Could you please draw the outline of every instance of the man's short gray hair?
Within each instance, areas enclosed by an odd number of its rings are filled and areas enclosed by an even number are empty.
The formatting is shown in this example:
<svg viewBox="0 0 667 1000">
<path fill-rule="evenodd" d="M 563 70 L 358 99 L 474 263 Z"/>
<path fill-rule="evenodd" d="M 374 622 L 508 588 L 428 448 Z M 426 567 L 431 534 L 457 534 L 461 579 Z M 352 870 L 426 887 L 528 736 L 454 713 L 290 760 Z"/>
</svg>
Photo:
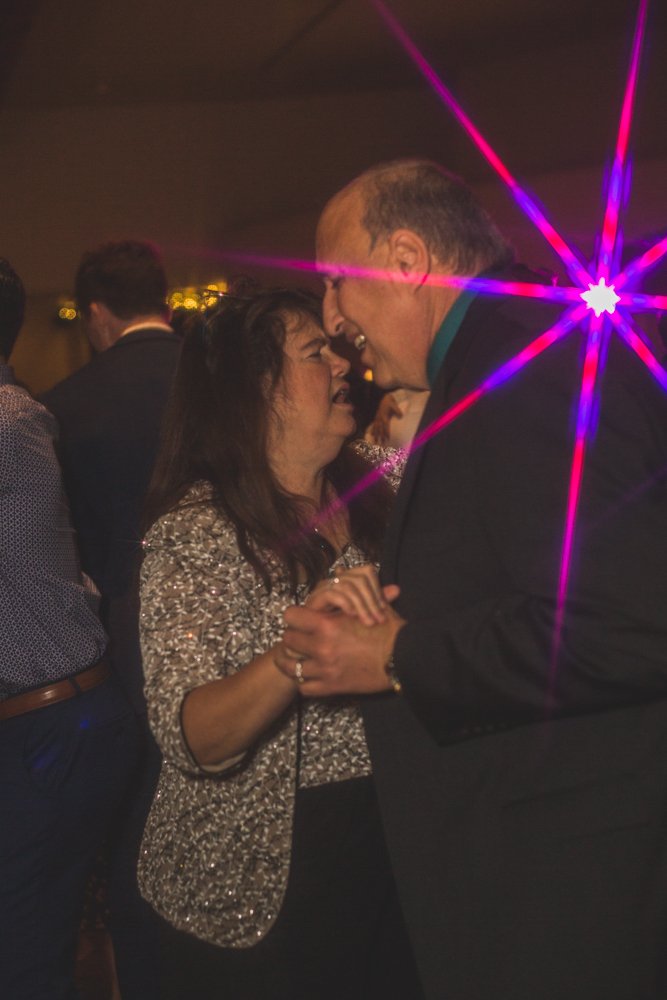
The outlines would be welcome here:
<svg viewBox="0 0 667 1000">
<path fill-rule="evenodd" d="M 486 269 L 508 265 L 514 258 L 514 252 L 483 208 L 479 205 L 466 185 L 457 177 L 435 163 L 425 160 L 397 160 L 373 167 L 357 178 L 364 204 L 363 225 L 371 237 L 371 247 L 398 229 L 405 228 L 418 234 L 443 265 L 448 266 L 454 274 L 471 275 Z"/>
</svg>

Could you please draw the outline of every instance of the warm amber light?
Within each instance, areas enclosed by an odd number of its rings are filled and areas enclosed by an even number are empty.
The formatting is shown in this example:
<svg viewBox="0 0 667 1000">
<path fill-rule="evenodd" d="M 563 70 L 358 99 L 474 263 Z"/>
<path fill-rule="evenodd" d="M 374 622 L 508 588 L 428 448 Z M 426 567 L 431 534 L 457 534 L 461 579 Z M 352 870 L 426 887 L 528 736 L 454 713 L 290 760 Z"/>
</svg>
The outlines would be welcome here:
<svg viewBox="0 0 667 1000">
<path fill-rule="evenodd" d="M 61 296 L 57 304 L 57 320 L 66 323 L 74 322 L 79 316 L 74 300 L 65 296 Z"/>
<path fill-rule="evenodd" d="M 205 286 L 196 287 L 192 286 L 172 290 L 168 297 L 168 304 L 172 310 L 181 309 L 204 311 L 216 305 L 219 300 L 219 296 L 227 290 L 228 284 L 225 279 L 208 282 Z"/>
</svg>

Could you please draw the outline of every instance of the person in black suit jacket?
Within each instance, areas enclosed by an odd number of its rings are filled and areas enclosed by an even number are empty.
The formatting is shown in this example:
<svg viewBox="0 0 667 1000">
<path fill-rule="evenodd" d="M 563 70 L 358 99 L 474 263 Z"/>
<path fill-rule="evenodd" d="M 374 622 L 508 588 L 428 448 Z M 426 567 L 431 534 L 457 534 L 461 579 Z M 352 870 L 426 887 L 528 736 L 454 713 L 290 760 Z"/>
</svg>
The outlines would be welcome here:
<svg viewBox="0 0 667 1000">
<path fill-rule="evenodd" d="M 95 355 L 90 362 L 47 392 L 42 400 L 58 420 L 60 431 L 58 449 L 84 570 L 93 578 L 102 595 L 101 615 L 109 633 L 112 664 L 144 724 L 145 744 L 144 761 L 115 839 L 110 885 L 112 929 L 119 979 L 125 1000 L 134 997 L 150 1000 L 156 988 L 150 957 L 152 936 L 149 927 L 153 918 L 135 887 L 137 849 L 159 770 L 159 754 L 146 724 L 138 627 L 138 566 L 141 550 L 141 510 L 157 449 L 162 415 L 177 363 L 181 341 L 168 324 L 166 275 L 158 252 L 151 244 L 138 241 L 111 242 L 85 254 L 76 273 L 75 296 Z"/>
<path fill-rule="evenodd" d="M 400 586 L 400 596 L 381 624 L 365 628 L 353 617 L 318 610 L 289 609 L 279 666 L 291 675 L 299 661 L 303 695 L 363 692 L 365 723 L 390 855 L 426 994 L 429 998 L 540 1000 L 656 1000 L 667 996 L 667 733 L 667 398 L 639 361 L 614 337 L 606 346 L 595 433 L 588 442 L 569 583 L 560 629 L 557 597 L 581 373 L 582 337 L 573 331 L 468 409 L 409 457 L 388 533 L 380 579 Z M 420 429 L 430 425 L 555 322 L 558 310 L 532 299 L 482 297 L 436 283 L 439 276 L 481 274 L 525 281 L 536 277 L 515 267 L 500 235 L 460 182 L 432 163 L 413 161 L 383 165 L 364 174 L 328 203 L 318 228 L 318 254 L 325 277 L 325 319 L 329 332 L 354 342 L 382 387 L 432 388 Z M 372 281 L 344 268 L 374 268 L 399 275 Z"/>
</svg>

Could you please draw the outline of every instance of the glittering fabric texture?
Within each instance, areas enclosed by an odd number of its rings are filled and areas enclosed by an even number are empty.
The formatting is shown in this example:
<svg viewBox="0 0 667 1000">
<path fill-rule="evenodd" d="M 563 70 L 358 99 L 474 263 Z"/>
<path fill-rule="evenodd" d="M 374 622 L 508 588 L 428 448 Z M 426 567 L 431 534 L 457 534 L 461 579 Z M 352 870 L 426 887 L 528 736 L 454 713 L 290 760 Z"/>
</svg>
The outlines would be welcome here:
<svg viewBox="0 0 667 1000">
<path fill-rule="evenodd" d="M 247 948 L 265 935 L 279 913 L 288 879 L 295 788 L 319 785 L 370 774 L 370 764 L 359 709 L 353 700 L 302 701 L 300 724 L 296 701 L 249 752 L 223 771 L 202 770 L 194 761 L 183 738 L 179 715 L 184 696 L 194 688 L 235 672 L 280 639 L 283 628 L 283 611 L 294 601 L 278 560 L 271 560 L 273 586 L 270 594 L 239 551 L 233 526 L 208 503 L 206 487 L 194 488 L 179 508 L 159 520 L 147 534 L 141 586 L 141 637 L 150 725 L 163 752 L 162 773 L 144 834 L 139 865 L 139 883 L 144 896 L 172 925 L 218 945 Z M 331 568 L 331 574 L 368 561 L 359 549 L 350 544 Z M 364 454 L 385 457 L 376 449 L 364 447 Z M 299 602 L 306 598 L 305 586 L 298 593 Z"/>
</svg>

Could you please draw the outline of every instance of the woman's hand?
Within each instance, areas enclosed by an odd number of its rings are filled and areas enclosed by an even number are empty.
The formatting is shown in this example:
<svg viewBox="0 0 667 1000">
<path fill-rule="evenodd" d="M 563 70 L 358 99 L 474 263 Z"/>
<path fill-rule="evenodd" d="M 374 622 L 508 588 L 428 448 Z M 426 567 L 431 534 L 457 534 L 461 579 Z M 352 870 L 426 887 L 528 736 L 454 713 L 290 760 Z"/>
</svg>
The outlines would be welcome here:
<svg viewBox="0 0 667 1000">
<path fill-rule="evenodd" d="M 336 575 L 320 582 L 313 590 L 305 601 L 305 606 L 314 611 L 341 612 L 356 617 L 364 625 L 371 626 L 385 621 L 388 603 L 396 599 L 399 593 L 399 586 L 391 585 L 383 588 L 380 584 L 375 567 L 370 563 L 347 570 L 339 571 Z"/>
</svg>

